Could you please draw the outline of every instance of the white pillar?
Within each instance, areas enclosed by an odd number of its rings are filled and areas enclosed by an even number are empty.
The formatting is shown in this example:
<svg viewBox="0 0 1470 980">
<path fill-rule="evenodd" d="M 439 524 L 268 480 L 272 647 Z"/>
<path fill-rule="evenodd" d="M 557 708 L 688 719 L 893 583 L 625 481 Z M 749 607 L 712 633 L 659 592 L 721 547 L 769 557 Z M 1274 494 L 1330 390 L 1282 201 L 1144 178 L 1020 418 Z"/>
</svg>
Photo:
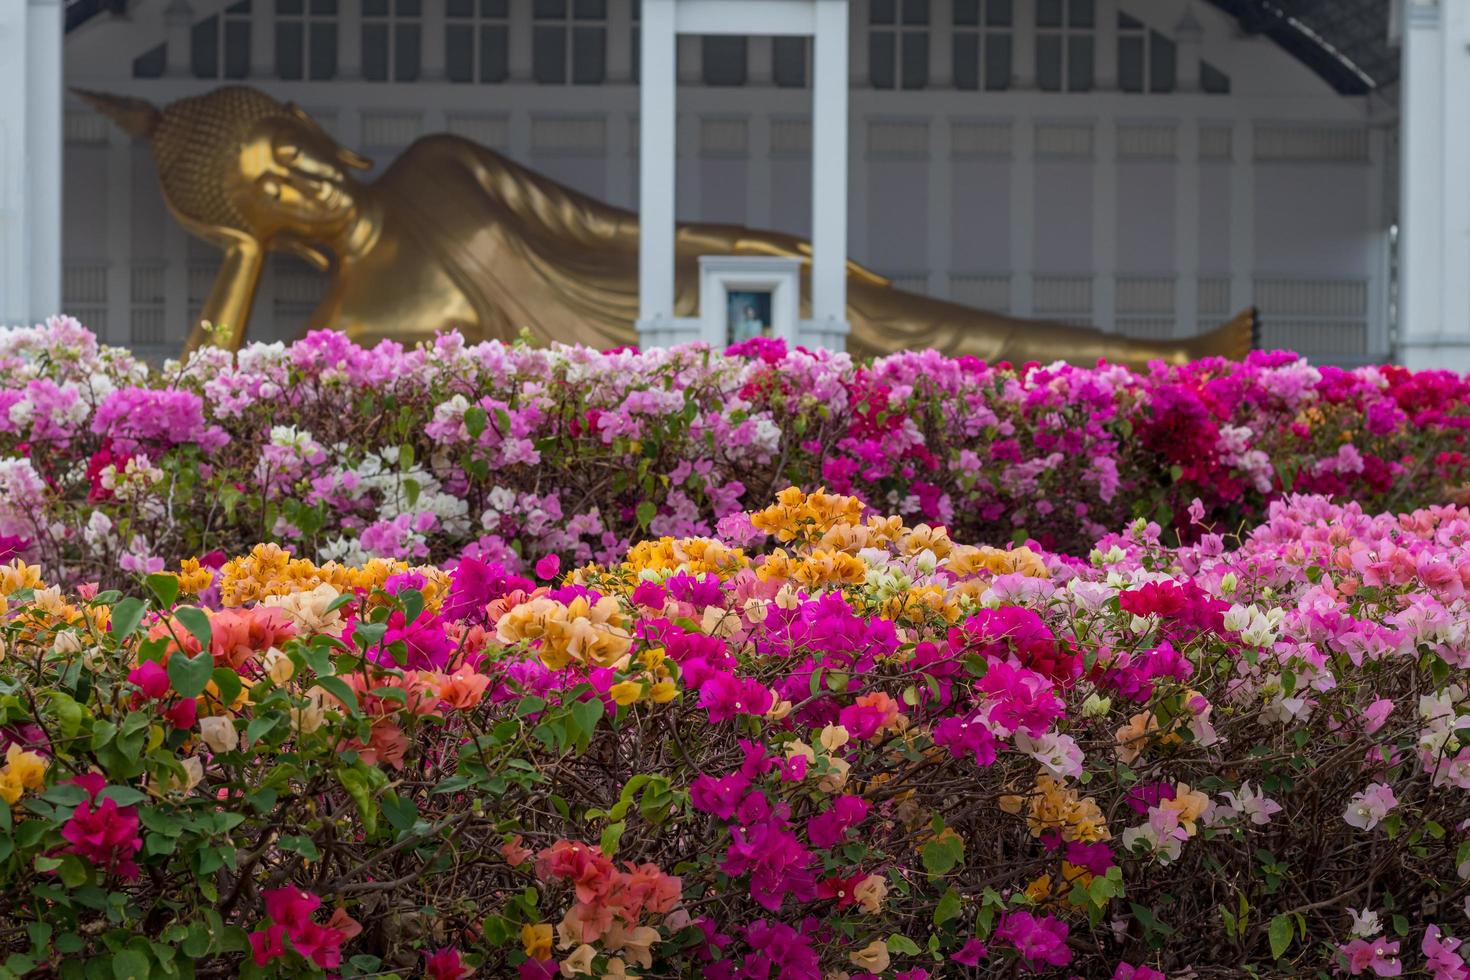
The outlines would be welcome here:
<svg viewBox="0 0 1470 980">
<path fill-rule="evenodd" d="M 812 147 L 813 204 L 812 315 L 815 320 L 846 321 L 848 98 L 848 5 L 846 0 L 815 0 L 815 19 Z"/>
<path fill-rule="evenodd" d="M 1399 355 L 1406 367 L 1470 370 L 1470 195 L 1465 176 L 1470 169 L 1470 130 L 1459 118 L 1466 86 L 1470 84 L 1470 9 L 1462 2 L 1441 3 L 1436 0 L 1407 0 L 1404 13 L 1401 84 L 1401 254 Z"/>
<path fill-rule="evenodd" d="M 31 307 L 36 318 L 60 311 L 62 278 L 62 215 L 64 120 L 63 99 L 63 56 L 64 0 L 30 0 L 28 86 L 27 98 L 30 103 L 27 125 L 31 172 L 29 186 L 32 197 L 32 286 Z"/>
<path fill-rule="evenodd" d="M 0 325 L 18 325 L 31 323 L 29 246 L 28 233 L 30 214 L 26 171 L 27 161 L 27 50 L 27 4 L 0 3 L 0 92 L 19 93 L 0 100 Z"/>
<path fill-rule="evenodd" d="M 639 257 L 640 327 L 654 328 L 656 321 L 672 319 L 675 294 L 675 179 L 676 57 L 675 0 L 643 0 L 641 27 L 640 92 L 640 253 Z"/>
</svg>

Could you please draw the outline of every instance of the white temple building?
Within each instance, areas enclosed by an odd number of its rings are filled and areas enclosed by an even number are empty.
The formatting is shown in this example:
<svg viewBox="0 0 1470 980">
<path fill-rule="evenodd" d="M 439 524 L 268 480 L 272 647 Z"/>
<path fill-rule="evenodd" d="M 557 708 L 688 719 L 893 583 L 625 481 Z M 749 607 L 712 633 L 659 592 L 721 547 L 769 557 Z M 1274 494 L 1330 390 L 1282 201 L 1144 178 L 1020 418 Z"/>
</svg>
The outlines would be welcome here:
<svg viewBox="0 0 1470 980">
<path fill-rule="evenodd" d="M 1136 336 L 1190 336 L 1253 304 L 1261 311 L 1265 347 L 1290 347 L 1328 363 L 1397 361 L 1470 370 L 1470 122 L 1460 118 L 1470 84 L 1470 0 L 1064 0 L 803 0 L 846 8 L 846 254 L 909 289 L 1012 315 L 1076 322 Z M 620 206 L 639 207 L 641 8 L 635 0 L 0 0 L 0 322 L 24 322 L 58 309 L 77 315 L 108 341 L 156 353 L 177 351 L 215 276 L 218 253 L 187 235 L 165 211 L 149 150 L 63 91 L 76 86 L 167 102 L 227 83 L 246 83 L 301 105 L 338 139 L 384 165 L 419 136 L 446 131 L 474 139 L 573 187 Z M 675 46 L 673 206 L 678 217 L 813 234 L 813 57 L 824 38 L 761 31 L 791 0 L 741 0 L 746 34 L 679 34 Z M 276 255 L 260 289 L 252 336 L 291 337 L 326 281 L 300 262 Z"/>
</svg>

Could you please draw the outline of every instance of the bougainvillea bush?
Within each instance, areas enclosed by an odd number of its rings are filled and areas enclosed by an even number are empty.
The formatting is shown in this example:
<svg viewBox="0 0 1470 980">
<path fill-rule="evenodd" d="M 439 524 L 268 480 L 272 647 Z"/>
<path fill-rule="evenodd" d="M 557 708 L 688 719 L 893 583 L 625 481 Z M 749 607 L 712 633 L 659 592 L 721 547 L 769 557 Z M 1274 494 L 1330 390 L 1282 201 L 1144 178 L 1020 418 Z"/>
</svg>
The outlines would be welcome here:
<svg viewBox="0 0 1470 980">
<path fill-rule="evenodd" d="M 132 595 L 46 586 L 37 567 L 15 560 L 0 573 L 5 654 L 0 673 L 0 975 L 149 976 L 677 977 L 913 980 L 1041 974 L 1117 978 L 1363 975 L 1465 978 L 1460 942 L 1470 931 L 1470 614 L 1470 509 L 1445 506 L 1375 517 L 1318 496 L 1289 497 L 1242 538 L 1199 526 L 1195 544 L 1168 547 L 1159 526 L 1140 520 L 1084 557 L 960 544 L 943 529 L 869 511 L 855 498 L 789 488 L 769 508 L 724 519 L 718 536 L 646 538 L 611 562 L 566 569 L 548 555 L 524 577 L 472 558 L 445 570 L 380 559 L 358 566 L 311 562 L 265 543 L 210 570 L 194 560 L 144 578 Z"/>
<path fill-rule="evenodd" d="M 698 346 L 644 352 L 465 344 L 455 333 L 414 351 L 387 342 L 367 351 L 328 331 L 289 345 L 250 345 L 236 357 L 215 349 L 151 372 L 124 351 L 103 347 L 75 321 L 59 318 L 39 328 L 0 332 L 0 550 L 39 564 L 54 582 L 111 585 L 200 554 L 211 564 L 268 540 L 316 561 L 391 558 L 439 564 L 465 555 L 513 567 L 554 552 L 570 563 L 616 560 L 641 535 L 708 535 L 725 516 L 762 505 L 787 484 L 854 494 L 886 513 L 948 527 L 960 541 L 1037 542 L 1050 549 L 1084 555 L 1095 538 L 1142 515 L 1188 535 L 1187 504 L 1198 499 L 1208 520 L 1232 531 L 1261 521 L 1268 503 L 1287 491 L 1320 493 L 1394 512 L 1446 501 L 1470 480 L 1470 381 L 1447 372 L 1315 367 L 1287 353 L 1255 353 L 1243 364 L 1216 359 L 1138 373 L 1119 367 L 1010 366 L 909 351 L 859 366 L 845 355 L 794 351 L 763 337 L 720 353 Z"/>
</svg>

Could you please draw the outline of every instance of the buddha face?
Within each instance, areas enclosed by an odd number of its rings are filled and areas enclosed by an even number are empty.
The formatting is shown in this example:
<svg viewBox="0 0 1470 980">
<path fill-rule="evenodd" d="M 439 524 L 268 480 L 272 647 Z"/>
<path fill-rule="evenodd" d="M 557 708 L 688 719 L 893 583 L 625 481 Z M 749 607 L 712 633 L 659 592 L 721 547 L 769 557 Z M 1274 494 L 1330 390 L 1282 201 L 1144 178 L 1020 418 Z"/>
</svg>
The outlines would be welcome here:
<svg viewBox="0 0 1470 980">
<path fill-rule="evenodd" d="M 359 185 L 350 175 L 350 170 L 368 168 L 369 161 L 339 145 L 300 109 L 291 105 L 289 115 L 272 116 L 259 122 L 241 148 L 238 171 L 229 182 L 230 195 L 254 234 L 266 242 L 282 235 L 316 242 L 346 230 L 356 213 Z"/>
</svg>

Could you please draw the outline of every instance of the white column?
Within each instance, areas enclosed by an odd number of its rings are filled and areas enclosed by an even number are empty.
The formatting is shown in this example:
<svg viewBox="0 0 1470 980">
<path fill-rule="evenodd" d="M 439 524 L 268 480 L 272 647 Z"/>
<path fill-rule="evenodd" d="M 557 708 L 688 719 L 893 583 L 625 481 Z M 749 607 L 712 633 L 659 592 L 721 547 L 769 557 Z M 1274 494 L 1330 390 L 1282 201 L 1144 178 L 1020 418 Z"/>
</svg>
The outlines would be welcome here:
<svg viewBox="0 0 1470 980">
<path fill-rule="evenodd" d="M 1175 286 L 1174 297 L 1176 336 L 1191 337 L 1199 332 L 1199 325 L 1200 201 L 1199 125 L 1197 117 L 1184 117 L 1178 130 L 1178 161 L 1176 168 L 1174 215 Z"/>
<path fill-rule="evenodd" d="M 1461 121 L 1462 95 L 1470 81 L 1470 10 L 1461 1 L 1442 4 L 1433 0 L 1406 0 L 1404 15 L 1401 84 L 1401 255 L 1399 356 L 1407 367 L 1470 370 L 1470 195 L 1464 178 L 1470 165 L 1470 131 Z"/>
<path fill-rule="evenodd" d="M 1024 318 L 1032 315 L 1034 303 L 1035 235 L 1036 200 L 1034 163 L 1035 121 L 1025 117 L 1014 120 L 1012 127 L 1012 152 L 1009 181 L 1011 210 L 1010 219 L 1010 245 L 1011 277 L 1009 293 L 1009 313 Z"/>
<path fill-rule="evenodd" d="M 675 183 L 676 45 L 674 0 L 643 0 L 641 25 L 640 104 L 640 243 L 639 266 L 640 304 L 640 332 L 654 327 L 657 320 L 672 318 L 675 293 Z"/>
<path fill-rule="evenodd" d="M 533 13 L 532 0 L 510 0 L 509 13 L 509 62 L 508 66 L 509 78 L 512 82 L 523 82 L 531 80 L 533 73 L 532 48 L 533 40 Z"/>
<path fill-rule="evenodd" d="M 30 303 L 30 268 L 28 230 L 30 221 L 29 194 L 27 182 L 27 92 L 28 71 L 27 4 L 0 2 L 0 91 L 13 94 L 0 100 L 0 325 L 30 325 L 33 312 Z"/>
<path fill-rule="evenodd" d="M 1230 203 L 1231 222 L 1230 235 L 1230 307 L 1232 314 L 1244 310 L 1254 303 L 1255 245 L 1254 138 L 1254 124 L 1250 119 L 1237 120 L 1232 130 L 1232 153 Z"/>
<path fill-rule="evenodd" d="M 63 41 L 64 13 L 62 0 L 28 0 L 26 71 L 27 79 L 24 97 L 28 104 L 26 119 L 27 191 L 30 198 L 28 247 L 30 251 L 30 307 L 32 320 L 61 311 L 62 257 L 63 121 Z M 10 98 L 18 97 L 16 90 L 11 90 Z"/>
<path fill-rule="evenodd" d="M 927 210 L 928 278 L 926 290 L 931 297 L 949 298 L 952 264 L 952 206 L 953 184 L 952 179 L 951 122 L 947 116 L 938 115 L 930 118 L 928 147 L 929 167 L 927 193 Z"/>
<path fill-rule="evenodd" d="M 848 5 L 846 0 L 815 0 L 814 76 L 812 141 L 813 147 L 813 204 L 812 317 L 817 320 L 846 321 L 846 304 L 848 104 Z"/>
<path fill-rule="evenodd" d="M 606 64 L 608 84 L 630 84 L 632 76 L 632 0 L 609 0 L 607 11 L 608 18 Z"/>
<path fill-rule="evenodd" d="M 1095 127 L 1093 171 L 1092 276 L 1092 324 L 1099 329 L 1113 331 L 1116 321 L 1116 264 L 1118 208 L 1117 153 L 1117 125 L 1114 117 L 1102 116 L 1097 119 Z"/>
<path fill-rule="evenodd" d="M 1094 86 L 1097 91 L 1115 91 L 1118 87 L 1118 0 L 1095 0 L 1095 65 Z"/>
</svg>

